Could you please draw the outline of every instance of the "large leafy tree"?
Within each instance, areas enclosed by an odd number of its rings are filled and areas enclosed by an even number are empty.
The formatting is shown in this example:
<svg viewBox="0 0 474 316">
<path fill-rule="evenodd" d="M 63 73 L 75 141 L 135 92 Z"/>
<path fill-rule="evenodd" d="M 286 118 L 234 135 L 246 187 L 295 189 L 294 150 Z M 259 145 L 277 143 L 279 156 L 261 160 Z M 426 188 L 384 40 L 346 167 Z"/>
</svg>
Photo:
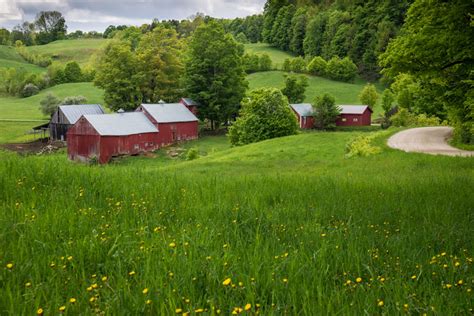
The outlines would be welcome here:
<svg viewBox="0 0 474 316">
<path fill-rule="evenodd" d="M 474 10 L 474 5 L 472 1 L 455 0 L 447 2 L 440 0 L 416 0 L 409 9 L 406 21 L 399 36 L 389 44 L 387 51 L 381 57 L 380 62 L 386 76 L 393 78 L 402 72 L 411 75 L 419 85 L 424 87 L 423 91 L 427 99 L 437 99 L 441 101 L 440 107 L 448 108 L 448 116 L 456 128 L 456 136 L 461 142 L 474 143 L 474 128 L 473 124 L 474 104 L 471 97 L 474 86 L 474 51 L 469 43 L 474 43 L 474 25 L 471 14 Z"/>
<path fill-rule="evenodd" d="M 326 93 L 324 95 L 316 97 L 313 105 L 315 128 L 322 130 L 328 130 L 336 128 L 336 120 L 340 113 L 340 109 L 336 106 L 335 102 L 335 98 L 331 95 Z"/>
<path fill-rule="evenodd" d="M 207 24 L 201 25 L 195 32 L 189 44 L 184 81 L 188 95 L 201 105 L 199 113 L 201 118 L 210 120 L 212 128 L 216 128 L 219 124 L 227 121 L 238 112 L 242 98 L 243 98 L 248 85 L 245 77 L 244 66 L 242 60 L 244 54 L 244 50 L 243 46 L 235 41 L 232 35 L 225 33 L 223 27 L 215 22 L 212 21 Z"/>
<path fill-rule="evenodd" d="M 38 44 L 46 44 L 53 41 L 65 38 L 67 30 L 65 19 L 61 13 L 57 11 L 42 11 L 36 15 L 35 26 L 38 31 L 37 40 Z"/>
<path fill-rule="evenodd" d="M 308 81 L 307 77 L 303 75 L 299 76 L 293 75 L 285 75 L 285 87 L 282 92 L 288 99 L 290 103 L 300 103 L 304 101 L 305 97 L 306 88 L 308 87 Z"/>
<path fill-rule="evenodd" d="M 229 134 L 232 145 L 243 145 L 268 139 L 296 134 L 298 130 L 298 126 L 296 118 L 289 106 L 288 99 L 284 96 L 280 90 L 273 88 L 263 88 L 251 92 L 244 102 L 236 122 L 230 127 Z"/>
</svg>

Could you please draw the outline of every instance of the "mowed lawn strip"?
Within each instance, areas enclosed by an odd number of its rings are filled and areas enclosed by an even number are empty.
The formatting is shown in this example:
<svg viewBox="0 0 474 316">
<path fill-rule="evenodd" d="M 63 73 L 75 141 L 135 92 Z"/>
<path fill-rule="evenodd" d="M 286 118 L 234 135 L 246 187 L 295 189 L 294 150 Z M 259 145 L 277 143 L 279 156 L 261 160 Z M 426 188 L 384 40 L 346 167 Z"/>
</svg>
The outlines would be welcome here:
<svg viewBox="0 0 474 316">
<path fill-rule="evenodd" d="M 238 148 L 225 148 L 193 161 L 183 161 L 155 168 L 143 159 L 105 166 L 87 166 L 67 161 L 64 153 L 41 157 L 34 156 L 20 158 L 12 153 L 0 153 L 0 246 L 2 250 L 0 276 L 4 285 L 0 288 L 2 310 L 15 314 L 33 314 L 41 307 L 45 313 L 57 313 L 59 307 L 65 305 L 68 313 L 95 313 L 102 310 L 112 314 L 174 314 L 178 308 L 185 312 L 205 310 L 231 314 L 235 307 L 257 309 L 257 303 L 261 314 L 376 314 L 429 313 L 434 310 L 441 314 L 467 314 L 472 307 L 473 251 L 472 216 L 474 173 L 471 159 L 411 154 L 389 149 L 384 145 L 387 135 L 382 136 L 373 143 L 384 148 L 380 154 L 364 158 L 344 159 L 344 146 L 357 132 L 312 133 L 272 140 Z"/>
</svg>

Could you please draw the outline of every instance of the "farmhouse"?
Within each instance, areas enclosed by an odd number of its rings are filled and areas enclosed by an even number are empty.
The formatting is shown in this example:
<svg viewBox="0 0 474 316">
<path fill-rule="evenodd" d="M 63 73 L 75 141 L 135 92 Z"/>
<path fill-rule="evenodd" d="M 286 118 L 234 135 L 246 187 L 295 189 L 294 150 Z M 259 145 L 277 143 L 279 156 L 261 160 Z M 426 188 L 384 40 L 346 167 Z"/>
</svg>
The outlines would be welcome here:
<svg viewBox="0 0 474 316">
<path fill-rule="evenodd" d="M 339 105 L 341 113 L 336 122 L 336 126 L 371 126 L 371 116 L 373 112 L 369 106 L 363 105 Z"/>
<path fill-rule="evenodd" d="M 142 104 L 136 111 L 143 112 L 159 131 L 160 139 L 160 145 L 163 146 L 172 144 L 178 141 L 198 139 L 198 127 L 199 125 L 197 117 L 184 105 L 180 103 L 170 104 L 163 104 Z"/>
<path fill-rule="evenodd" d="M 184 105 L 196 116 L 198 115 L 198 108 L 199 104 L 193 100 L 189 98 L 182 98 L 180 101 L 180 103 Z"/>
<path fill-rule="evenodd" d="M 313 108 L 311 104 L 306 103 L 304 104 L 290 104 L 290 106 L 293 111 L 296 115 L 297 116 L 300 128 L 305 129 L 309 129 L 313 128 L 314 124 L 313 112 Z"/>
<path fill-rule="evenodd" d="M 59 140 L 63 141 L 66 140 L 67 134 L 68 129 L 72 127 L 83 115 L 96 114 L 104 114 L 105 112 L 101 106 L 97 104 L 89 104 L 87 105 L 64 105 L 59 107 L 53 115 L 50 122 L 49 126 L 50 132 L 50 138 L 54 140 Z"/>
<path fill-rule="evenodd" d="M 112 157 L 124 155 L 135 155 L 144 152 L 153 151 L 160 148 L 160 136 L 158 130 L 151 122 L 144 113 L 138 112 L 131 113 L 106 114 L 102 115 L 83 115 L 77 122 L 68 132 L 68 155 L 69 159 L 77 161 L 88 161 L 95 158 L 101 164 L 109 162 Z"/>
</svg>

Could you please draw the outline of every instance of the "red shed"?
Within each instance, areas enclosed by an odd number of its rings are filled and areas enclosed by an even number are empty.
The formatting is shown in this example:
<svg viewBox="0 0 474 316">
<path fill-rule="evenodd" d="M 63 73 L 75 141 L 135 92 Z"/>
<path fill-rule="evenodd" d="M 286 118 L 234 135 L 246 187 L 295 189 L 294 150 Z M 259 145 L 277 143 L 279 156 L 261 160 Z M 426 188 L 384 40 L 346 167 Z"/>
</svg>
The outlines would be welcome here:
<svg viewBox="0 0 474 316">
<path fill-rule="evenodd" d="M 193 100 L 189 98 L 182 98 L 180 101 L 180 103 L 184 105 L 196 116 L 198 115 L 198 108 L 199 104 Z"/>
<path fill-rule="evenodd" d="M 314 126 L 313 108 L 311 104 L 290 104 L 290 106 L 296 115 L 297 116 L 300 128 L 305 129 L 312 129 Z"/>
<path fill-rule="evenodd" d="M 336 126 L 371 126 L 371 116 L 373 112 L 369 106 L 363 105 L 339 105 L 341 113 L 336 122 Z"/>
<path fill-rule="evenodd" d="M 100 164 L 109 162 L 112 157 L 124 155 L 133 155 L 145 152 L 156 150 L 160 148 L 160 139 L 158 130 L 150 121 L 144 113 L 133 112 L 135 113 L 106 114 L 102 115 L 83 115 L 74 126 L 70 128 L 67 135 L 68 149 L 68 155 L 69 159 L 84 162 L 96 158 Z"/>
<path fill-rule="evenodd" d="M 160 144 L 161 146 L 172 144 L 178 141 L 198 139 L 198 131 L 199 123 L 197 118 L 187 107 L 180 103 L 173 104 L 143 104 L 136 110 L 144 113 L 159 130 L 160 138 Z"/>
</svg>

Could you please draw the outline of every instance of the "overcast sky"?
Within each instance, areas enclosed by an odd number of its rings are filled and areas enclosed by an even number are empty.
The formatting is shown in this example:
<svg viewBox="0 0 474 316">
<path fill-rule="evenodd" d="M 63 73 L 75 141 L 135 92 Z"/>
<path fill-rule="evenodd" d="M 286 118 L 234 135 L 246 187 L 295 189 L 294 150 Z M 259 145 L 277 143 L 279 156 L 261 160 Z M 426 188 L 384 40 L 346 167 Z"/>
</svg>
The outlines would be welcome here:
<svg viewBox="0 0 474 316">
<path fill-rule="evenodd" d="M 153 18 L 164 19 L 185 19 L 198 11 L 214 17 L 232 18 L 237 17 L 242 17 L 262 12 L 265 0 L 134 0 L 12 0 L 0 0 L 0 27 L 10 28 L 23 21 L 33 21 L 35 16 L 39 11 L 54 10 L 62 12 L 65 17 L 69 33 L 78 29 L 86 31 L 95 30 L 103 32 L 109 24 L 117 25 L 121 24 L 132 25 L 139 25 L 151 22 Z"/>
</svg>

